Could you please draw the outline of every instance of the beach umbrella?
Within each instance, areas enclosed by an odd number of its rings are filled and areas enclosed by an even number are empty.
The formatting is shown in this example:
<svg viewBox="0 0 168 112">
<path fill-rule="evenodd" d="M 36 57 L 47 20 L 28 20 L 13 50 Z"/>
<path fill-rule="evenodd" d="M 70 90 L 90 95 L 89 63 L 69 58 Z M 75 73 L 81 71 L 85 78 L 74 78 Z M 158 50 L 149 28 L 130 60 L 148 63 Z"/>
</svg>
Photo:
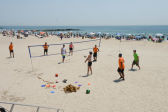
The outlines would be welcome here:
<svg viewBox="0 0 168 112">
<path fill-rule="evenodd" d="M 121 34 L 119 33 L 117 33 L 116 36 L 121 36 Z"/>
<path fill-rule="evenodd" d="M 94 35 L 96 33 L 92 32 L 91 31 L 90 35 Z"/>
<path fill-rule="evenodd" d="M 62 34 L 64 32 L 58 32 L 58 34 Z"/>
<path fill-rule="evenodd" d="M 100 38 L 101 33 L 102 32 L 97 32 L 97 34 Z"/>
<path fill-rule="evenodd" d="M 41 35 L 45 34 L 45 32 L 40 32 L 40 36 Z"/>
<path fill-rule="evenodd" d="M 64 32 L 64 34 L 67 34 L 67 32 Z"/>
<path fill-rule="evenodd" d="M 126 34 L 129 36 L 131 36 L 131 34 Z"/>
<path fill-rule="evenodd" d="M 164 35 L 159 33 L 155 35 L 158 36 L 159 36 L 159 37 Z"/>
<path fill-rule="evenodd" d="M 27 34 L 30 32 L 26 31 L 23 33 Z"/>
<path fill-rule="evenodd" d="M 97 34 L 101 34 L 101 32 L 97 32 Z"/>
<path fill-rule="evenodd" d="M 143 37 L 139 36 L 135 36 L 136 39 L 141 39 Z"/>
</svg>

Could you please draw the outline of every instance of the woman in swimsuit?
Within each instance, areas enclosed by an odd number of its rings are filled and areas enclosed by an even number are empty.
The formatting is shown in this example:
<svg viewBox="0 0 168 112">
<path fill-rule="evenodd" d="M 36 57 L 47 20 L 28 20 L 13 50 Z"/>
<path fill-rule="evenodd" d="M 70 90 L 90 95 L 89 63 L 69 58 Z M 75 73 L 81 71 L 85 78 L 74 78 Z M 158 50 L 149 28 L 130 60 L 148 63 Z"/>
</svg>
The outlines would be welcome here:
<svg viewBox="0 0 168 112">
<path fill-rule="evenodd" d="M 73 55 L 73 51 L 74 47 L 72 41 L 69 46 L 69 56 L 72 55 Z"/>
</svg>

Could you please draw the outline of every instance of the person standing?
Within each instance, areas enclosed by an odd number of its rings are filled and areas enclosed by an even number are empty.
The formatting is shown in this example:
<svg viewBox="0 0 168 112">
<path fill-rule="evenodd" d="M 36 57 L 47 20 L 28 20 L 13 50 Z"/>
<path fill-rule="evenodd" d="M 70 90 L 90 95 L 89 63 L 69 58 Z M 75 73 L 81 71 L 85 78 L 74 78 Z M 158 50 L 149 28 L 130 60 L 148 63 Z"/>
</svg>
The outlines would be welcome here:
<svg viewBox="0 0 168 112">
<path fill-rule="evenodd" d="M 65 59 L 66 53 L 66 49 L 64 44 L 63 47 L 61 49 L 62 61 L 63 64 Z"/>
<path fill-rule="evenodd" d="M 43 44 L 44 52 L 44 56 L 47 55 L 48 55 L 48 48 L 49 46 L 46 41 L 44 45 Z"/>
<path fill-rule="evenodd" d="M 133 53 L 134 59 L 132 63 L 132 68 L 131 68 L 132 70 L 134 65 L 138 66 L 138 67 L 140 71 L 139 61 L 139 57 L 137 53 L 136 54 L 136 50 L 133 50 Z"/>
<path fill-rule="evenodd" d="M 69 55 L 73 56 L 71 55 L 73 55 L 74 46 L 72 42 L 71 42 L 69 46 Z"/>
<path fill-rule="evenodd" d="M 99 49 L 98 49 L 96 44 L 94 48 L 93 49 L 93 53 L 94 51 L 93 55 L 94 59 L 93 61 L 97 61 L 97 52 L 99 52 Z"/>
<path fill-rule="evenodd" d="M 60 37 L 62 41 L 63 37 L 63 36 L 61 35 Z"/>
<path fill-rule="evenodd" d="M 62 41 L 63 38 L 63 34 L 61 32 L 60 37 Z"/>
<path fill-rule="evenodd" d="M 89 75 L 89 71 L 90 71 L 92 75 L 92 52 L 89 52 L 89 54 L 86 60 L 85 59 L 85 63 L 88 62 L 88 66 L 87 75 Z"/>
<path fill-rule="evenodd" d="M 119 55 L 119 60 L 118 61 L 119 65 L 118 70 L 117 70 L 120 76 L 119 80 L 120 79 L 125 80 L 124 71 L 125 67 L 124 62 L 124 57 L 123 59 L 121 52 Z"/>
<path fill-rule="evenodd" d="M 13 47 L 13 43 L 11 42 L 9 46 L 10 57 L 12 57 L 12 54 L 14 59 L 14 52 Z"/>
</svg>

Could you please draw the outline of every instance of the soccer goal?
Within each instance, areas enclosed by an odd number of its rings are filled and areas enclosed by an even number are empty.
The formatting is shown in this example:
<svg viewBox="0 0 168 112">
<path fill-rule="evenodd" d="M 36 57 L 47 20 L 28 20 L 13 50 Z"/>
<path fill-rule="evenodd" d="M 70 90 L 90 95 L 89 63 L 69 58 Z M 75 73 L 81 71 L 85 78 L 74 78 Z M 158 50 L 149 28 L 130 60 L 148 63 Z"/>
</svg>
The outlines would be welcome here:
<svg viewBox="0 0 168 112">
<path fill-rule="evenodd" d="M 99 47 L 100 49 L 101 42 L 101 38 L 96 38 L 98 39 L 88 39 L 84 41 L 76 41 L 72 42 L 74 47 L 74 48 L 73 52 L 77 52 L 86 50 L 90 50 L 93 49 L 93 48 L 96 44 L 98 48 Z M 69 43 L 65 43 L 53 44 L 48 44 L 49 46 L 48 51 L 48 55 L 46 56 L 50 56 L 57 55 L 61 54 L 61 49 L 64 44 L 68 54 L 69 51 L 69 49 L 70 41 Z M 44 50 L 43 45 L 29 45 L 28 47 L 30 58 L 34 58 L 43 57 L 44 55 Z"/>
</svg>

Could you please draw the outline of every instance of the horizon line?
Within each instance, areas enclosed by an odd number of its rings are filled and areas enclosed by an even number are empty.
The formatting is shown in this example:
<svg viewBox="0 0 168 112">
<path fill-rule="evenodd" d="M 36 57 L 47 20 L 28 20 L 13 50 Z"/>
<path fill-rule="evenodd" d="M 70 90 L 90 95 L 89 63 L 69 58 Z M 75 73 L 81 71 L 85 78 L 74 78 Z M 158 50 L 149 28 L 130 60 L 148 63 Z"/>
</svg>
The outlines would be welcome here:
<svg viewBox="0 0 168 112">
<path fill-rule="evenodd" d="M 42 27 L 47 26 L 58 26 L 59 28 L 59 26 L 63 27 L 67 27 L 71 26 L 69 27 L 74 26 L 80 26 L 78 27 L 83 26 L 87 26 L 85 27 L 89 26 L 93 27 L 91 26 L 168 26 L 168 25 L 0 25 L 0 27 L 2 27 L 6 26 L 4 27 L 9 26 L 14 26 L 12 27 L 18 26 L 22 26 L 20 27 L 24 26 L 22 27 L 27 26 L 44 26 Z"/>
</svg>

